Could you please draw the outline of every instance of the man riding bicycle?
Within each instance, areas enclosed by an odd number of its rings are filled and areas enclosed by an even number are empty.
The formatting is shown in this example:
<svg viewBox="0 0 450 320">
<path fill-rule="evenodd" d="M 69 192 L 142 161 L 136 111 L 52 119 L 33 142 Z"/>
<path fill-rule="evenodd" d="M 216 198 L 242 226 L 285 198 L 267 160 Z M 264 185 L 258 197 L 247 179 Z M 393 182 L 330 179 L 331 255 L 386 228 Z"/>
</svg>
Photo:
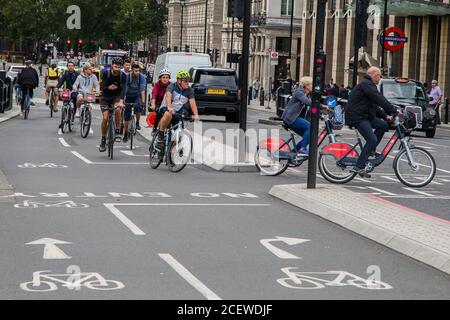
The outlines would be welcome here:
<svg viewBox="0 0 450 320">
<path fill-rule="evenodd" d="M 366 143 L 361 152 L 356 165 L 351 171 L 357 173 L 362 177 L 371 178 L 370 174 L 365 170 L 367 160 L 371 156 L 377 156 L 376 148 L 381 141 L 388 128 L 387 122 L 379 118 L 378 105 L 382 108 L 387 115 L 382 115 L 387 121 L 393 121 L 393 116 L 397 114 L 397 110 L 378 90 L 377 85 L 381 79 L 381 69 L 374 67 L 370 67 L 362 81 L 353 89 L 348 101 L 345 114 L 346 124 L 357 129 L 366 141 Z"/>
<path fill-rule="evenodd" d="M 178 72 L 176 78 L 178 82 L 168 85 L 166 92 L 165 97 L 159 111 L 161 119 L 158 125 L 158 133 L 156 143 L 156 147 L 163 151 L 165 143 L 164 138 L 164 133 L 170 124 L 175 125 L 179 121 L 178 117 L 174 117 L 175 114 L 181 114 L 183 110 L 188 103 L 196 121 L 198 121 L 199 117 L 193 89 L 189 86 L 189 81 L 191 77 L 190 72 L 183 70 Z"/>
<path fill-rule="evenodd" d="M 23 112 L 24 107 L 25 99 L 27 92 L 31 100 L 33 97 L 33 89 L 38 87 L 39 83 L 39 76 L 36 70 L 32 66 L 32 61 L 28 60 L 25 62 L 26 68 L 23 69 L 18 78 L 18 84 L 20 85 L 22 92 L 21 111 Z"/>
<path fill-rule="evenodd" d="M 76 103 L 74 106 L 76 111 L 79 112 L 79 109 L 84 101 L 85 93 L 93 93 L 100 90 L 98 81 L 97 77 L 93 74 L 91 65 L 88 63 L 83 64 L 83 70 L 81 74 L 77 77 L 76 81 L 73 86 L 74 92 L 81 91 L 81 92 L 77 94 L 77 98 Z"/>
<path fill-rule="evenodd" d="M 111 70 L 103 72 L 101 89 L 102 93 L 100 101 L 100 105 L 103 116 L 101 124 L 101 130 L 102 136 L 99 151 L 102 152 L 106 151 L 106 137 L 110 112 L 115 112 L 115 132 L 116 136 L 120 136 L 121 110 L 124 105 L 124 101 L 126 82 L 126 76 L 120 69 L 122 62 L 122 58 L 114 58 L 112 62 Z"/>
<path fill-rule="evenodd" d="M 142 105 L 145 101 L 145 96 L 146 88 L 147 84 L 145 76 L 141 74 L 140 70 L 140 66 L 137 64 L 133 64 L 131 72 L 127 76 L 126 80 L 125 99 L 124 126 L 124 132 L 123 141 L 125 144 L 128 140 L 128 132 L 129 122 L 131 118 L 131 106 L 127 105 L 127 103 L 135 104 L 134 106 L 134 110 L 136 118 L 136 130 L 141 130 L 139 123 L 142 110 Z"/>
<path fill-rule="evenodd" d="M 67 66 L 68 70 L 64 73 L 62 77 L 61 77 L 57 87 L 59 89 L 64 88 L 73 91 L 73 86 L 76 80 L 77 80 L 78 74 L 75 70 L 75 66 L 74 62 L 70 61 L 67 64 Z M 74 106 L 76 106 L 78 92 L 72 92 L 71 96 L 72 100 Z"/>
<path fill-rule="evenodd" d="M 47 73 L 45 78 L 45 82 L 46 92 L 45 90 L 46 105 L 49 105 L 50 93 L 52 88 L 56 88 L 58 86 L 59 78 L 60 74 L 56 64 L 53 64 L 48 68 Z M 58 112 L 58 90 L 54 90 L 53 94 L 53 98 L 52 96 L 54 102 L 53 106 L 54 112 Z"/>
</svg>

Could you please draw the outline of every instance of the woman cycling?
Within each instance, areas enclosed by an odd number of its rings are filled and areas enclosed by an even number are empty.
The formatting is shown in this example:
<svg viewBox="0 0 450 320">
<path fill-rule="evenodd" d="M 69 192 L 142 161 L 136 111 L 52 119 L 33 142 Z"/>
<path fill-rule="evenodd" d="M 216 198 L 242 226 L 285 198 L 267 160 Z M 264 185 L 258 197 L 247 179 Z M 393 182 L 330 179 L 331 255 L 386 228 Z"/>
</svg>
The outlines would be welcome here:
<svg viewBox="0 0 450 320">
<path fill-rule="evenodd" d="M 156 132 L 156 129 L 160 120 L 159 109 L 163 101 L 166 91 L 166 90 L 170 83 L 171 74 L 168 69 L 162 69 L 159 73 L 159 80 L 155 85 L 152 92 L 151 110 L 156 112 L 157 115 L 155 121 L 153 132 Z"/>
<path fill-rule="evenodd" d="M 310 122 L 305 119 L 305 118 L 311 106 L 312 102 L 309 96 L 312 91 L 312 77 L 304 77 L 300 79 L 299 86 L 293 93 L 292 97 L 287 106 L 286 106 L 282 115 L 283 122 L 296 133 L 302 136 L 302 140 L 296 146 L 298 154 L 301 156 L 308 157 L 308 148 L 310 137 Z"/>
</svg>

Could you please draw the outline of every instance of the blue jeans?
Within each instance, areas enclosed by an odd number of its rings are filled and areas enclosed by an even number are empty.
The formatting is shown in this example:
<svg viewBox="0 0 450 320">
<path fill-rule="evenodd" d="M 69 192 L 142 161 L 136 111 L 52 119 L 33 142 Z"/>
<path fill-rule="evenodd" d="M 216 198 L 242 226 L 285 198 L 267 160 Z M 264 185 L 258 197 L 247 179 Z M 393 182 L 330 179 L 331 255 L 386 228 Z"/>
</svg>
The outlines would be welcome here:
<svg viewBox="0 0 450 320">
<path fill-rule="evenodd" d="M 388 130 L 388 126 L 386 122 L 378 118 L 375 118 L 370 120 L 366 119 L 362 120 L 358 124 L 352 125 L 356 128 L 366 141 L 366 143 L 362 150 L 357 162 L 357 168 L 364 168 L 369 157 L 371 152 L 376 150 L 376 148 L 381 141 L 383 137 L 385 132 Z"/>
<path fill-rule="evenodd" d="M 24 86 L 21 86 L 22 93 L 21 110 L 25 109 L 24 108 L 24 104 L 26 99 L 25 98 L 28 92 L 30 99 L 30 101 L 33 97 L 33 88 Z"/>
<path fill-rule="evenodd" d="M 294 122 L 289 125 L 290 128 L 295 132 L 301 136 L 302 136 L 302 140 L 298 143 L 296 147 L 298 152 L 301 149 L 307 149 L 305 148 L 309 145 L 310 135 L 310 122 L 304 119 L 305 118 L 298 117 Z"/>
<path fill-rule="evenodd" d="M 137 97 L 126 97 L 125 99 L 125 103 L 135 103 L 134 112 L 137 113 L 141 113 L 142 111 L 142 105 L 140 96 L 135 96 Z M 131 106 L 127 106 L 125 107 L 124 116 L 124 121 L 130 121 L 131 117 Z"/>
</svg>

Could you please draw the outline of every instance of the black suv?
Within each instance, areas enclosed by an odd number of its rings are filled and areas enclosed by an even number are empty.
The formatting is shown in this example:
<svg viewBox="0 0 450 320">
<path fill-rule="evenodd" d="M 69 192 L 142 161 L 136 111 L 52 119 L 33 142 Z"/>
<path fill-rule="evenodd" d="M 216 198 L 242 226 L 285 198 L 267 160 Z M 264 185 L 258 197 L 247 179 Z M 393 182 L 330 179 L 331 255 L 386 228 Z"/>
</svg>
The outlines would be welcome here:
<svg viewBox="0 0 450 320">
<path fill-rule="evenodd" d="M 190 69 L 193 83 L 192 87 L 194 90 L 198 109 L 200 114 L 207 115 L 214 115 L 225 116 L 227 122 L 239 122 L 239 115 L 240 105 L 238 83 L 235 69 L 204 67 L 194 67 Z"/>
<path fill-rule="evenodd" d="M 404 111 L 409 111 L 415 113 L 417 118 L 417 126 L 415 130 L 425 132 L 428 138 L 433 138 L 436 132 L 437 118 L 437 114 L 435 110 L 429 106 L 429 98 L 422 83 L 418 81 L 405 78 L 386 78 L 380 80 L 380 91 L 390 103 L 400 107 L 404 113 Z"/>
</svg>

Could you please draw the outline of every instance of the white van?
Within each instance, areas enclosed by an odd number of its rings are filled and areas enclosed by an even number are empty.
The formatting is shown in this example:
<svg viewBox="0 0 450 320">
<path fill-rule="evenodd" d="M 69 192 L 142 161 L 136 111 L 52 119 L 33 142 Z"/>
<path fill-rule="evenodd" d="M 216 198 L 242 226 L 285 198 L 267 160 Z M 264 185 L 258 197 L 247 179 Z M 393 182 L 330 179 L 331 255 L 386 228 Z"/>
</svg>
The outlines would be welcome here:
<svg viewBox="0 0 450 320">
<path fill-rule="evenodd" d="M 184 70 L 189 70 L 193 67 L 211 67 L 212 65 L 209 54 L 186 52 L 169 52 L 158 56 L 155 65 L 155 69 L 153 75 L 153 84 L 158 81 L 159 73 L 162 69 L 167 68 L 171 73 L 171 81 L 174 82 L 176 81 L 176 75 L 179 71 Z"/>
</svg>

